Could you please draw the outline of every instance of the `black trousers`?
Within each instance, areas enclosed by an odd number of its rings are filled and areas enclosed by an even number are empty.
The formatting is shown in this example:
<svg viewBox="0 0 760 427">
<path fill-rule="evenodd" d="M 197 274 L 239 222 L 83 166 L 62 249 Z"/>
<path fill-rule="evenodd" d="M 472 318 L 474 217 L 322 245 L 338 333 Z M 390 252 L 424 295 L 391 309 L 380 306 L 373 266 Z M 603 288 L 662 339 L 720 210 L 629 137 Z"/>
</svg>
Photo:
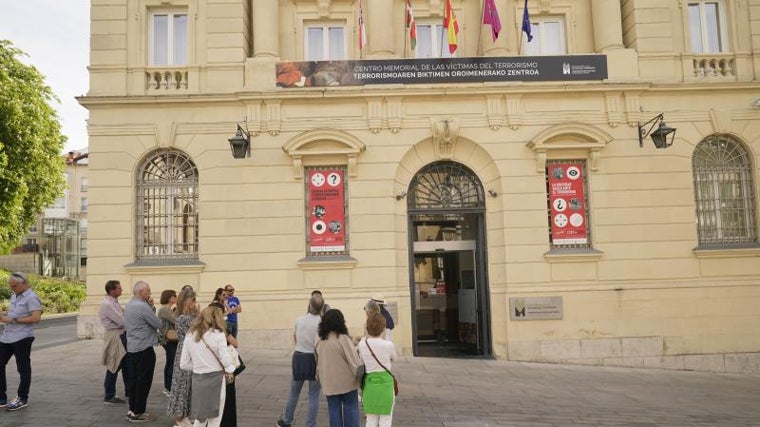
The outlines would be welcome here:
<svg viewBox="0 0 760 427">
<path fill-rule="evenodd" d="M 149 347 L 142 351 L 134 353 L 127 353 L 127 362 L 130 366 L 128 383 L 129 389 L 129 410 L 136 415 L 140 415 L 146 412 L 147 401 L 150 391 L 154 374 L 156 359 L 156 355 L 153 347 Z"/>
<path fill-rule="evenodd" d="M 30 356 L 32 344 L 34 337 L 28 337 L 13 343 L 0 343 L 0 365 L 2 365 L 0 372 L 0 399 L 7 399 L 6 388 L 7 388 L 6 377 L 6 366 L 11 356 L 15 357 L 17 369 L 20 375 L 20 381 L 17 393 L 18 397 L 26 401 L 28 398 L 30 388 L 32 371 L 31 366 Z"/>
</svg>

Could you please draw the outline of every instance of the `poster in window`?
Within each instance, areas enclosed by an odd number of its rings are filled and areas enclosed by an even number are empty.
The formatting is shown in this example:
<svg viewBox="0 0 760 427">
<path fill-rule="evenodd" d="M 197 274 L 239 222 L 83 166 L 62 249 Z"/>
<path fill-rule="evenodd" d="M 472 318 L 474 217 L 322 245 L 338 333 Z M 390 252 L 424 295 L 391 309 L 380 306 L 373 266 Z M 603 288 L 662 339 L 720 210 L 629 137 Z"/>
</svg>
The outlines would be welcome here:
<svg viewBox="0 0 760 427">
<path fill-rule="evenodd" d="M 582 163 L 565 162 L 551 163 L 548 167 L 548 184 L 550 208 L 551 228 L 551 239 L 553 244 L 557 245 L 584 244 L 588 243 L 586 220 L 586 212 L 584 188 L 584 171 Z"/>
<path fill-rule="evenodd" d="M 308 174 L 309 202 L 309 222 L 310 228 L 309 233 L 310 239 L 309 252 L 332 252 L 345 250 L 345 214 L 344 191 L 344 169 L 335 169 L 318 169 L 310 170 Z"/>
</svg>

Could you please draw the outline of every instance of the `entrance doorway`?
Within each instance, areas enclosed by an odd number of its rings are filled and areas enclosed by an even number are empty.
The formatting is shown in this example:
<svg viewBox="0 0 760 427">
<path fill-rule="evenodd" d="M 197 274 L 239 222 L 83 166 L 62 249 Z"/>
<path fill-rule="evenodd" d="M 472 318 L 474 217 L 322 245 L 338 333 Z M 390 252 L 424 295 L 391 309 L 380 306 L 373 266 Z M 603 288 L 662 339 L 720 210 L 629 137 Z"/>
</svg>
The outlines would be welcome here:
<svg viewBox="0 0 760 427">
<path fill-rule="evenodd" d="M 415 356 L 446 357 L 487 356 L 491 354 L 490 333 L 489 297 L 486 272 L 484 206 L 482 186 L 476 176 L 464 166 L 453 162 L 439 162 L 429 165 L 416 175 L 410 186 L 408 201 L 410 240 L 410 290 L 412 295 L 413 343 Z"/>
</svg>

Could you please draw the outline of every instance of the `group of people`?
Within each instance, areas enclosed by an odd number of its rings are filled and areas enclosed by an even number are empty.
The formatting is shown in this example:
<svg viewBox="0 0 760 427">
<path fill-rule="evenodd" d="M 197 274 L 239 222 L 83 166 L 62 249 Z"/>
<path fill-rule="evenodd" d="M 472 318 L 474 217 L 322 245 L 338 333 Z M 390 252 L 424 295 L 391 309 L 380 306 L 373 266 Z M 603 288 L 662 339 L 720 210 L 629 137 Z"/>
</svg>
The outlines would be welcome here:
<svg viewBox="0 0 760 427">
<path fill-rule="evenodd" d="M 155 346 L 160 345 L 165 349 L 164 394 L 168 396 L 167 413 L 174 418 L 175 427 L 236 427 L 235 377 L 245 366 L 232 348 L 237 348 L 237 316 L 243 309 L 231 283 L 217 290 L 213 301 L 202 310 L 196 299 L 196 292 L 187 284 L 179 292 L 164 290 L 160 298 L 160 307 L 156 311 L 149 284 L 141 280 L 134 284 L 132 297 L 123 308 L 118 300 L 123 291 L 119 280 L 109 280 L 105 286 L 106 294 L 97 313 L 105 332 L 102 360 L 107 369 L 104 382 L 104 402 L 111 405 L 128 404 L 127 421 L 137 423 L 152 421 L 146 410 L 156 363 Z M 376 294 L 365 304 L 366 320 L 364 336 L 355 338 L 349 336 L 343 313 L 325 303 L 322 293 L 318 290 L 311 293 L 306 314 L 296 318 L 293 336 L 296 347 L 292 357 L 292 377 L 289 397 L 276 426 L 289 427 L 294 423 L 295 411 L 304 382 L 309 384 L 306 426 L 316 426 L 321 393 L 326 396 L 330 427 L 358 427 L 360 422 L 360 398 L 367 426 L 391 426 L 395 397 L 392 365 L 396 360 L 396 349 L 390 338 L 395 323 L 385 307 L 383 295 Z M 31 379 L 30 347 L 34 339 L 33 327 L 41 318 L 42 304 L 22 273 L 12 273 L 8 282 L 12 292 L 9 311 L 0 316 L 0 323 L 6 325 L 0 339 L 0 406 L 12 412 L 27 406 Z M 11 356 L 15 357 L 20 377 L 17 397 L 9 401 L 6 394 L 5 367 Z M 122 372 L 126 400 L 116 396 L 118 372 Z"/>
<path fill-rule="evenodd" d="M 292 358 L 292 377 L 288 399 L 281 417 L 276 422 L 277 427 L 289 427 L 293 424 L 295 410 L 304 382 L 309 382 L 308 403 L 306 426 L 315 427 L 321 391 L 327 398 L 329 427 L 358 427 L 360 423 L 359 394 L 361 389 L 361 400 L 367 427 L 382 426 L 391 426 L 393 406 L 395 402 L 394 377 L 390 369 L 396 358 L 396 349 L 390 337 L 394 324 L 392 317 L 385 307 L 384 297 L 379 294 L 374 295 L 364 307 L 367 317 L 364 336 L 353 339 L 349 336 L 344 316 L 340 309 L 329 308 L 319 290 L 312 292 L 306 314 L 296 319 L 294 330 L 295 349 Z"/>
<path fill-rule="evenodd" d="M 104 384 L 104 403 L 109 404 L 128 404 L 127 421 L 137 424 L 154 420 L 146 411 L 148 397 L 153 379 L 156 361 L 155 346 L 161 345 L 167 354 L 164 369 L 164 394 L 168 397 L 167 413 L 175 419 L 175 427 L 189 426 L 232 427 L 237 425 L 234 378 L 244 367 L 236 352 L 228 350 L 237 347 L 237 315 L 242 309 L 239 299 L 234 296 L 234 287 L 230 284 L 218 290 L 212 303 L 202 309 L 196 300 L 196 293 L 190 285 L 183 286 L 178 295 L 174 290 L 163 290 L 160 299 L 160 307 L 156 311 L 149 283 L 138 281 L 133 288 L 133 296 L 123 309 L 118 301 L 123 289 L 118 281 L 112 280 L 105 284 L 106 295 L 99 309 L 99 318 L 104 329 L 103 363 L 107 368 Z M 116 395 L 116 383 L 120 369 L 123 377 L 126 401 Z"/>
</svg>

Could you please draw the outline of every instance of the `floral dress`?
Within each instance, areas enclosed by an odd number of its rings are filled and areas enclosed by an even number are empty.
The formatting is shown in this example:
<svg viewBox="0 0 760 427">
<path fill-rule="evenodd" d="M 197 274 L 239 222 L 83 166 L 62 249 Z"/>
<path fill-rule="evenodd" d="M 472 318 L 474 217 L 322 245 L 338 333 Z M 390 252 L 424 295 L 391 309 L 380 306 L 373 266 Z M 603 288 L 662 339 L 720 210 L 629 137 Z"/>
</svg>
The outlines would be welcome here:
<svg viewBox="0 0 760 427">
<path fill-rule="evenodd" d="M 190 402 L 192 371 L 185 371 L 180 368 L 180 362 L 185 336 L 195 316 L 183 314 L 177 317 L 176 326 L 178 338 L 178 344 L 173 372 L 171 392 L 168 399 L 168 404 L 167 411 L 168 415 L 175 417 L 185 417 L 189 415 L 190 411 Z"/>
</svg>

